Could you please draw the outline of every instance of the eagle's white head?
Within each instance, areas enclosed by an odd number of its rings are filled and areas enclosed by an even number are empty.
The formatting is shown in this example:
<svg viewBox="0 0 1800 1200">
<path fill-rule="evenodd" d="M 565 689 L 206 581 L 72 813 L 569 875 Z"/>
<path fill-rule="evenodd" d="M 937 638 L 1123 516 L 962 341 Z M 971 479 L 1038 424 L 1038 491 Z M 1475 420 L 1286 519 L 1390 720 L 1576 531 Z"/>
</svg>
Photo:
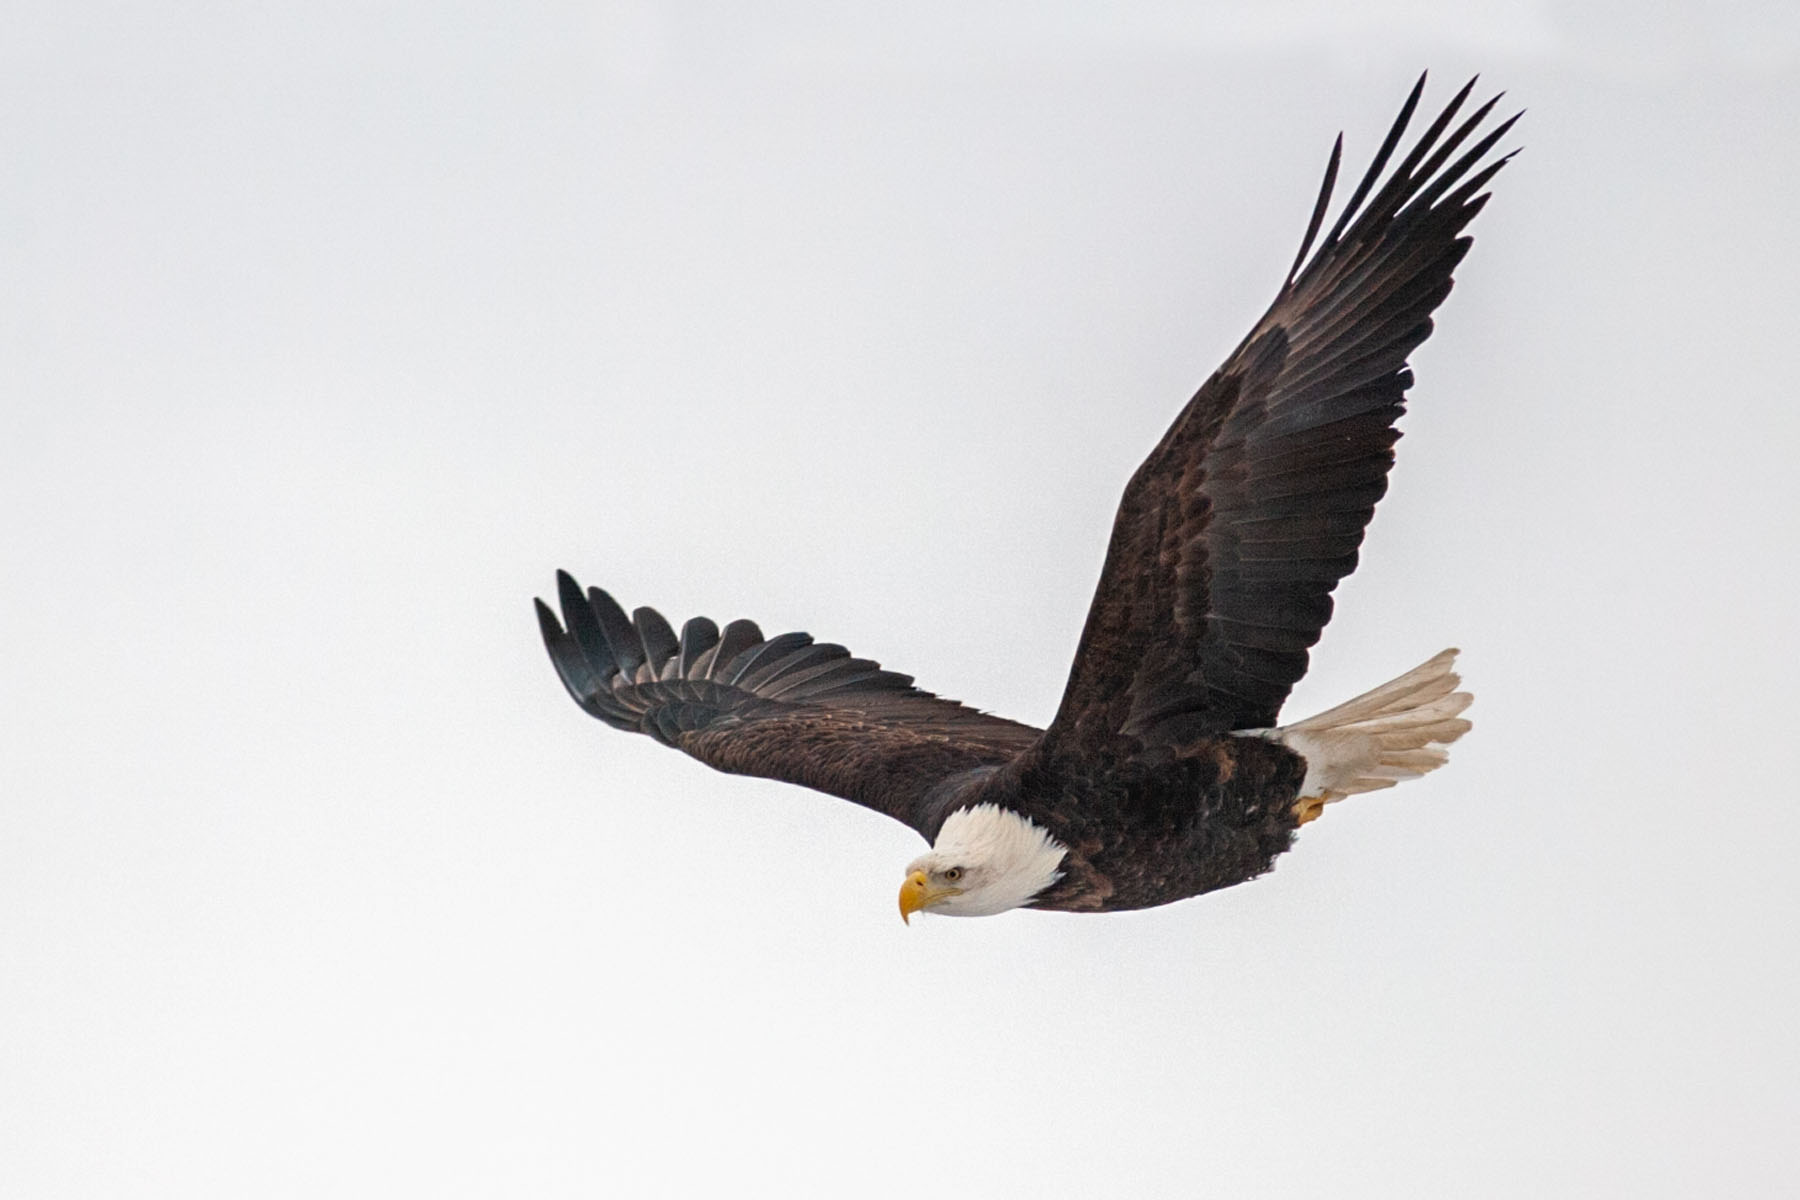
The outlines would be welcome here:
<svg viewBox="0 0 1800 1200">
<path fill-rule="evenodd" d="M 931 850 L 910 863 L 898 898 L 901 915 L 909 924 L 912 913 L 922 911 L 961 916 L 992 915 L 1018 907 L 1058 880 L 1067 848 L 1027 818 L 998 805 L 986 804 L 957 810 L 946 819 Z"/>
</svg>

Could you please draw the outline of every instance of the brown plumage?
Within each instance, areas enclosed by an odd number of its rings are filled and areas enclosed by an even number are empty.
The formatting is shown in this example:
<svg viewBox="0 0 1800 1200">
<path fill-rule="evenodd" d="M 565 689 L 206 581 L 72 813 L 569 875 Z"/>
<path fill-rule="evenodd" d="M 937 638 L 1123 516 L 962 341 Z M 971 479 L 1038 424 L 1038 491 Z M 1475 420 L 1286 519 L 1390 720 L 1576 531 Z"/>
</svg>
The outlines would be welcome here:
<svg viewBox="0 0 1800 1200">
<path fill-rule="evenodd" d="M 1335 224 L 1320 238 L 1341 157 L 1340 137 L 1295 263 L 1267 314 L 1188 403 L 1126 486 L 1103 569 L 1058 714 L 1044 732 L 917 690 L 910 679 L 797 632 L 766 639 L 752 622 L 689 621 L 678 636 L 652 608 L 627 616 L 608 594 L 558 573 L 561 622 L 541 600 L 536 606 L 549 654 L 570 693 L 587 712 L 618 728 L 646 733 L 720 770 L 798 783 L 882 811 L 934 840 L 951 812 L 990 803 L 1028 819 L 1066 849 L 1057 879 L 1026 901 L 1033 907 L 1097 911 L 1161 904 L 1260 875 L 1325 800 L 1430 770 L 1466 725 L 1448 654 L 1380 690 L 1381 702 L 1345 716 L 1343 727 L 1303 722 L 1305 758 L 1285 731 L 1269 732 L 1332 612 L 1331 591 L 1356 565 L 1359 544 L 1386 483 L 1411 374 L 1405 359 L 1425 338 L 1471 240 L 1462 231 L 1488 200 L 1482 189 L 1510 156 L 1487 157 L 1516 116 L 1475 137 L 1499 97 L 1454 123 L 1474 84 L 1461 90 L 1383 181 L 1422 92 L 1423 76 Z M 1310 747 L 1346 746 L 1342 763 Z"/>
</svg>

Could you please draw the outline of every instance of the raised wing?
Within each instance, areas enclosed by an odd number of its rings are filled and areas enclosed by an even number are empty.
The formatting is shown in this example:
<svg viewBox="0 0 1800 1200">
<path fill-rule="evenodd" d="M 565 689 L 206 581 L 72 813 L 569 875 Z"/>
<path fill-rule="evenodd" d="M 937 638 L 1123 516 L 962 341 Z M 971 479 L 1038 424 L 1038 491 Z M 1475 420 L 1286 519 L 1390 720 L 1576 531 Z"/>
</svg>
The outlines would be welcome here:
<svg viewBox="0 0 1800 1200">
<path fill-rule="evenodd" d="M 1431 314 L 1451 290 L 1452 272 L 1472 242 L 1462 231 L 1487 201 L 1481 190 L 1511 155 L 1482 163 L 1517 116 L 1493 128 L 1452 161 L 1497 103 L 1498 96 L 1450 129 L 1475 81 L 1461 90 L 1379 189 L 1374 188 L 1418 104 L 1422 77 L 1341 215 L 1308 259 L 1326 213 L 1341 156 L 1340 136 L 1295 265 L 1268 313 L 1187 405 L 1124 490 L 1100 581 L 1048 745 L 1093 747 L 1122 736 L 1145 746 L 1178 746 L 1204 735 L 1271 726 L 1332 612 L 1331 591 L 1356 565 L 1358 548 L 1386 483 L 1410 375 L 1405 359 L 1432 331 Z"/>
<path fill-rule="evenodd" d="M 1004 763 L 1037 741 L 1040 731 L 913 688 L 912 679 L 798 632 L 766 639 L 753 621 L 733 621 L 722 630 L 705 617 L 689 619 L 678 636 L 656 610 L 639 607 L 629 618 L 607 592 L 594 587 L 585 594 L 568 573 L 557 573 L 562 621 L 540 600 L 535 603 L 547 650 L 568 692 L 584 710 L 615 728 L 647 734 L 719 770 L 795 783 L 862 804 L 934 837 L 938 812 L 929 802 L 933 787 L 970 769 Z"/>
</svg>

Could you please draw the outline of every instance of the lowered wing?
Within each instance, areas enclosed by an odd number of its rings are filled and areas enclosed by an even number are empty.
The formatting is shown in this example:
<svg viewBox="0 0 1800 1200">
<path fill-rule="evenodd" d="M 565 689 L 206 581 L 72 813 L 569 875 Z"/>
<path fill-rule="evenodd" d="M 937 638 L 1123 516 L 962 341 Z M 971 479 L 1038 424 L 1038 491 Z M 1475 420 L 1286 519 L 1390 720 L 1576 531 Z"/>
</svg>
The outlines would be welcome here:
<svg viewBox="0 0 1800 1200">
<path fill-rule="evenodd" d="M 929 803 L 933 786 L 970 769 L 1006 762 L 1037 741 L 1041 731 L 915 689 L 911 679 L 799 632 L 766 639 L 754 623 L 739 619 L 721 629 L 705 617 L 688 620 L 679 636 L 656 610 L 640 607 L 629 617 L 603 589 L 583 591 L 567 573 L 558 572 L 561 620 L 540 600 L 535 603 L 546 648 L 569 693 L 584 710 L 617 729 L 645 733 L 721 771 L 770 778 L 813 788 L 884 813 L 933 838 L 940 813 Z"/>
</svg>

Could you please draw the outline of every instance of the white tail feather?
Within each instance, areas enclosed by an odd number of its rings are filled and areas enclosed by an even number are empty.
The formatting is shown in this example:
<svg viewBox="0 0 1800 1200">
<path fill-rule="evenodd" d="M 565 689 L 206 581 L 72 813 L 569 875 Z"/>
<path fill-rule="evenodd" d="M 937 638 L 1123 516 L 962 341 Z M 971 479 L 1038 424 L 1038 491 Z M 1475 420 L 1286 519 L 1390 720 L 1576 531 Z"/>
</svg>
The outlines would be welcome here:
<svg viewBox="0 0 1800 1200">
<path fill-rule="evenodd" d="M 1472 694 L 1456 690 L 1461 678 L 1453 671 L 1457 649 L 1448 649 L 1393 680 L 1316 716 L 1263 734 L 1286 745 L 1307 760 L 1307 770 L 1297 805 L 1304 821 L 1317 816 L 1322 806 L 1346 796 L 1393 786 L 1396 782 L 1421 776 L 1447 762 L 1447 747 L 1472 727 L 1460 714 L 1472 703 Z"/>
</svg>

